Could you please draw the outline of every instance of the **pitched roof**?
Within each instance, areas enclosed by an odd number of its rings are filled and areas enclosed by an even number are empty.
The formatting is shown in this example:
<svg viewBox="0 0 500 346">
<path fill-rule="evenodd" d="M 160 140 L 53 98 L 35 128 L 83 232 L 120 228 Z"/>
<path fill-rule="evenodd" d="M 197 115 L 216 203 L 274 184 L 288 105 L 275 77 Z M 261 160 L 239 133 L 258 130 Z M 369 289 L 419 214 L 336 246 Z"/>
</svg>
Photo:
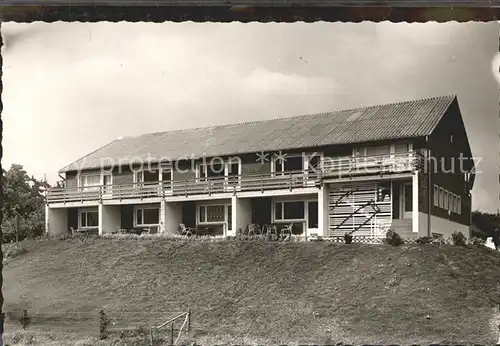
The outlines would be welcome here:
<svg viewBox="0 0 500 346">
<path fill-rule="evenodd" d="M 100 168 L 104 164 L 116 163 L 125 164 L 139 160 L 146 160 L 156 162 L 161 159 L 174 160 L 185 158 L 219 156 L 317 147 L 321 146 L 356 143 L 389 139 L 423 137 L 431 133 L 456 97 L 455 94 L 410 101 L 316 114 L 234 124 L 154 133 L 118 139 L 94 151 L 60 170 L 64 172 L 80 169 Z"/>
</svg>

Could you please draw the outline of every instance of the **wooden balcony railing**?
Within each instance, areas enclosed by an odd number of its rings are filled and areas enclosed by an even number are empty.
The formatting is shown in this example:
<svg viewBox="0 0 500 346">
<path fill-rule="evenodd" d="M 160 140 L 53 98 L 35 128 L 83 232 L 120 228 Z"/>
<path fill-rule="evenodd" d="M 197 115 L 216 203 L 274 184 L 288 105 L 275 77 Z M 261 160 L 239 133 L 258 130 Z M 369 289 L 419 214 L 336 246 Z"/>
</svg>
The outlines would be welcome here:
<svg viewBox="0 0 500 346">
<path fill-rule="evenodd" d="M 377 174 L 386 174 L 410 172 L 418 168 L 418 163 L 421 158 L 420 152 L 408 152 L 406 153 L 398 153 L 386 155 L 350 157 L 330 158 L 323 158 L 321 165 L 321 172 L 324 177 L 338 178 L 343 177 L 368 175 Z"/>
<path fill-rule="evenodd" d="M 410 172 L 417 169 L 421 155 L 415 151 L 407 153 L 375 156 L 332 158 L 323 158 L 317 170 L 259 174 L 249 174 L 224 177 L 216 177 L 171 181 L 85 187 L 86 188 L 52 188 L 47 191 L 47 203 L 54 203 L 96 201 L 106 199 L 120 199 L 177 196 L 208 195 L 244 191 L 262 191 L 282 189 L 290 189 L 318 186 L 322 178 L 336 178 L 380 174 L 386 174 L 406 172 Z"/>
<path fill-rule="evenodd" d="M 167 182 L 153 182 L 117 185 L 96 186 L 81 188 L 50 188 L 47 193 L 47 203 L 54 203 L 94 201 L 105 199 L 119 199 L 160 197 L 173 196 L 210 195 L 220 193 L 234 193 L 240 191 L 259 191 L 302 188 L 316 186 L 319 182 L 320 176 L 318 172 L 296 171 L 292 172 L 243 175 L 182 180 L 178 180 Z"/>
</svg>

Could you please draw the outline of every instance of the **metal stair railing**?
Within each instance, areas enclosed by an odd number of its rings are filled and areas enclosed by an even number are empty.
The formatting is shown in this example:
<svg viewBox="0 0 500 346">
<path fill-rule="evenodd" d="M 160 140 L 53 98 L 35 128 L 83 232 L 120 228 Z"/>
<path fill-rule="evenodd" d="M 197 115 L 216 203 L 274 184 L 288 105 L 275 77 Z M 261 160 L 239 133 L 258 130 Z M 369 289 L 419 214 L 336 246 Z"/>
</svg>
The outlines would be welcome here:
<svg viewBox="0 0 500 346">
<path fill-rule="evenodd" d="M 353 190 L 350 190 L 345 193 L 335 202 L 333 206 L 330 207 L 330 212 L 331 212 L 339 205 L 342 200 L 355 192 L 356 192 L 360 189 L 358 188 L 357 188 Z"/>
<path fill-rule="evenodd" d="M 373 200 L 370 201 L 365 203 L 360 206 L 354 211 L 350 214 L 338 225 L 332 230 L 335 231 L 345 224 L 352 216 L 356 214 L 362 209 L 369 205 L 371 205 L 374 210 L 377 211 L 372 215 L 375 215 L 380 212 L 380 210 Z M 359 227 L 353 231 L 349 232 L 349 234 L 351 234 L 355 231 L 359 229 Z M 363 226 L 367 223 L 365 221 L 365 223 L 361 225 Z M 368 223 L 371 218 L 371 216 L 368 220 Z M 375 205 L 375 207 L 372 206 Z M 377 209 L 374 208 L 376 207 Z"/>
<path fill-rule="evenodd" d="M 380 208 L 373 202 L 375 201 L 371 201 L 367 203 L 373 208 L 374 212 L 370 217 L 365 220 L 362 224 L 357 226 L 355 229 L 348 233 L 351 234 L 352 234 L 368 223 L 370 222 L 370 220 L 374 218 L 377 214 L 381 212 Z"/>
</svg>

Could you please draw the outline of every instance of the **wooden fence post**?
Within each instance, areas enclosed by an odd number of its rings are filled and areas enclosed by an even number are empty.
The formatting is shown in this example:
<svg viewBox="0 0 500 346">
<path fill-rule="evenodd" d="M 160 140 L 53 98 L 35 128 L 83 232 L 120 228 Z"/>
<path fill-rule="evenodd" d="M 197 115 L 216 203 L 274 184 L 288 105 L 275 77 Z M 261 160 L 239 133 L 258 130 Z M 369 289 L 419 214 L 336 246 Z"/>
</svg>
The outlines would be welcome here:
<svg viewBox="0 0 500 346">
<path fill-rule="evenodd" d="M 103 340 L 108 338 L 108 329 L 107 329 L 110 322 L 105 313 L 102 309 L 99 311 L 100 323 L 100 339 Z"/>
<path fill-rule="evenodd" d="M 154 345 L 153 330 L 152 328 L 150 331 L 150 345 L 152 346 Z"/>
<path fill-rule="evenodd" d="M 24 309 L 23 312 L 23 314 L 20 320 L 23 330 L 26 330 L 27 326 L 29 325 L 30 319 L 29 320 L 27 309 Z"/>
<path fill-rule="evenodd" d="M 174 324 L 172 320 L 171 324 L 170 337 L 170 345 L 174 346 Z"/>
<path fill-rule="evenodd" d="M 191 327 L 191 309 L 188 309 L 188 324 L 187 328 L 188 332 L 190 331 Z"/>
</svg>

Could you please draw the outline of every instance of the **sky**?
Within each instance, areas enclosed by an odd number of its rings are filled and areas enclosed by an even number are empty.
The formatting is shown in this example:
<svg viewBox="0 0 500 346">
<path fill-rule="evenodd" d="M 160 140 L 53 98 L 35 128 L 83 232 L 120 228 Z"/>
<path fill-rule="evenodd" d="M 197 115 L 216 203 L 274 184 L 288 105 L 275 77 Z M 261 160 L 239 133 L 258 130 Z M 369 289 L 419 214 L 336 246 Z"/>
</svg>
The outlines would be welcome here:
<svg viewBox="0 0 500 346">
<path fill-rule="evenodd" d="M 499 207 L 499 85 L 495 79 L 493 62 L 499 49 L 499 28 L 497 23 L 350 23 L 125 23 L 36 23 L 2 23 L 3 47 L 3 136 L 4 155 L 2 163 L 6 168 L 15 163 L 23 165 L 28 173 L 55 183 L 59 169 L 119 137 L 177 129 L 285 117 L 451 94 L 457 95 L 474 157 L 481 158 L 473 194 L 473 208 L 495 213 Z"/>
</svg>

